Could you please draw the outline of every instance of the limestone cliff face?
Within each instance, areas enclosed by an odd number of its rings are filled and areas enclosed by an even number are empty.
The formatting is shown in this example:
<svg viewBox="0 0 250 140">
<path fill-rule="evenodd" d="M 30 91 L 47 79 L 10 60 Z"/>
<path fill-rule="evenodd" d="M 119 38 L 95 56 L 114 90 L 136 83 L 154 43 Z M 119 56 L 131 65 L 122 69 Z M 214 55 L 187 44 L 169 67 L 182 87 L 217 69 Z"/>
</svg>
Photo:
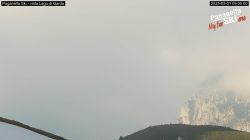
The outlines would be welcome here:
<svg viewBox="0 0 250 140">
<path fill-rule="evenodd" d="M 246 131 L 250 132 L 250 97 L 246 96 L 239 95 L 231 93 L 225 93 L 207 92 L 205 93 L 195 94 L 191 99 L 187 101 L 185 105 L 182 106 L 180 110 L 179 123 L 197 125 L 217 125 L 230 127 L 239 130 Z"/>
</svg>

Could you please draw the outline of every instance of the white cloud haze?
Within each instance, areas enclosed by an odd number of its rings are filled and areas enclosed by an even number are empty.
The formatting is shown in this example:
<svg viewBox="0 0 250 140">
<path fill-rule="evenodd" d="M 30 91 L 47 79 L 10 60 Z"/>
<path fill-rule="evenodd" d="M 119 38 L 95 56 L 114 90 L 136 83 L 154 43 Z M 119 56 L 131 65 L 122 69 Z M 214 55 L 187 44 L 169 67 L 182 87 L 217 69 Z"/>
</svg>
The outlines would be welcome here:
<svg viewBox="0 0 250 140">
<path fill-rule="evenodd" d="M 250 51 L 249 46 L 250 28 L 248 19 L 245 23 L 229 25 L 215 32 L 207 29 L 210 19 L 210 15 L 230 10 L 231 8 L 208 7 L 208 1 L 195 0 L 182 2 L 161 0 L 107 1 L 95 0 L 91 1 L 81 0 L 67 1 L 67 7 L 0 7 L 0 103 L 0 115 L 22 121 L 36 127 L 50 131 L 74 140 L 117 140 L 120 135 L 126 135 L 148 126 L 157 124 L 175 122 L 181 105 L 201 84 L 219 76 L 217 87 L 243 92 L 249 92 Z M 249 17 L 249 8 L 242 8 L 242 13 Z"/>
</svg>

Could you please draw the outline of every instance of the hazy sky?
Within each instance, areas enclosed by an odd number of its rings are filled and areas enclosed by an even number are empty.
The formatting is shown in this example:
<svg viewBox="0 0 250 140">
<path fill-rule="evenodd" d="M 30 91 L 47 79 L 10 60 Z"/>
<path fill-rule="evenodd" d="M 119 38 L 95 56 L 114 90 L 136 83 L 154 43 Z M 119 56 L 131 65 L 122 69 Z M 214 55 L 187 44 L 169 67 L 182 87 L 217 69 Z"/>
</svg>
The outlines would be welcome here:
<svg viewBox="0 0 250 140">
<path fill-rule="evenodd" d="M 195 0 L 182 2 L 166 0 L 104 0 L 72 0 L 67 2 L 67 7 L 0 7 L 0 112 L 1 116 L 22 121 L 29 124 L 58 134 L 73 140 L 117 140 L 120 135 L 124 136 L 151 125 L 176 122 L 180 107 L 194 92 L 201 84 L 218 79 L 215 87 L 247 93 L 250 89 L 250 46 L 249 42 L 250 32 L 249 19 L 244 23 L 231 24 L 224 27 L 215 32 L 207 29 L 210 22 L 210 15 L 226 12 L 236 8 L 241 8 L 243 15 L 249 16 L 249 7 L 208 7 L 208 1 Z"/>
</svg>

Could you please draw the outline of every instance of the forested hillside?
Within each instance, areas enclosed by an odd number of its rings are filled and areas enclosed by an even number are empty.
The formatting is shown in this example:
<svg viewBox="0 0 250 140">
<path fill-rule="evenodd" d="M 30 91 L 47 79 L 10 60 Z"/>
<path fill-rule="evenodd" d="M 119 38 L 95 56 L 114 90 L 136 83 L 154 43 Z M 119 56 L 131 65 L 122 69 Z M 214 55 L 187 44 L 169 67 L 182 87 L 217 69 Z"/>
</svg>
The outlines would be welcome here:
<svg viewBox="0 0 250 140">
<path fill-rule="evenodd" d="M 250 138 L 250 133 L 237 131 L 227 127 L 216 126 L 206 125 L 197 126 L 178 124 L 170 124 L 168 125 L 164 125 L 152 126 L 132 134 L 124 137 L 121 136 L 119 140 L 249 140 Z"/>
</svg>

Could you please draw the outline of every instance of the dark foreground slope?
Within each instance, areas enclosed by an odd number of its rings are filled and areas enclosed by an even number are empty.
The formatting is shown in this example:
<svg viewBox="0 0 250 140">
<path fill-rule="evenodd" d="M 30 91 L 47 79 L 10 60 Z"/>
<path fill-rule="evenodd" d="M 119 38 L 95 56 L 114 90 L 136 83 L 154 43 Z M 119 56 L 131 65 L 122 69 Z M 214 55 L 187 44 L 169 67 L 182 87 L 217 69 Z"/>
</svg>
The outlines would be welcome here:
<svg viewBox="0 0 250 140">
<path fill-rule="evenodd" d="M 246 132 L 242 132 L 234 130 L 230 128 L 217 126 L 206 125 L 199 126 L 195 126 L 179 124 L 171 124 L 169 125 L 162 125 L 149 127 L 147 128 L 132 134 L 125 137 L 120 137 L 120 140 L 250 140 L 250 134 Z"/>
</svg>

